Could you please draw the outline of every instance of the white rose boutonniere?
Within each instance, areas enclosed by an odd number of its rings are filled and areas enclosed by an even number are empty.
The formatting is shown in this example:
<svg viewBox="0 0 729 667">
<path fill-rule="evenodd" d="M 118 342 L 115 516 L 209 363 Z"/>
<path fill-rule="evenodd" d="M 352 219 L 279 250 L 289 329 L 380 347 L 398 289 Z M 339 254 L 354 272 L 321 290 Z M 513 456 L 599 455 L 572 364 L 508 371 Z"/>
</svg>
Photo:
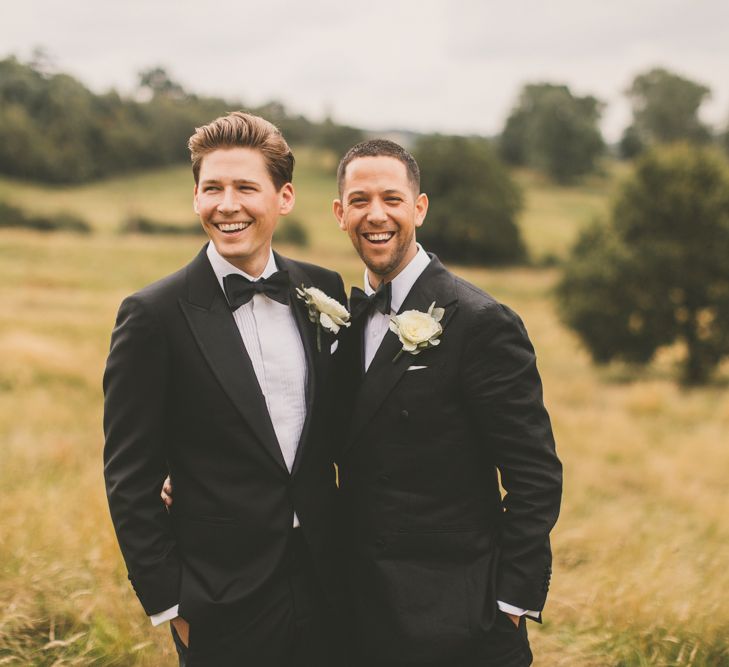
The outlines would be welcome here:
<svg viewBox="0 0 729 667">
<path fill-rule="evenodd" d="M 443 330 L 440 322 L 444 314 L 444 308 L 436 308 L 434 301 L 426 313 L 415 310 L 410 310 L 390 317 L 389 329 L 397 335 L 403 346 L 392 362 L 396 361 L 405 352 L 415 355 L 426 349 L 439 345 L 440 341 L 439 337 Z"/>
<path fill-rule="evenodd" d="M 301 288 L 296 288 L 298 298 L 304 301 L 307 308 L 310 321 L 317 325 L 317 349 L 321 352 L 321 332 L 322 328 L 336 335 L 342 326 L 349 327 L 350 314 L 343 305 L 316 287 L 306 287 L 302 284 Z"/>
</svg>

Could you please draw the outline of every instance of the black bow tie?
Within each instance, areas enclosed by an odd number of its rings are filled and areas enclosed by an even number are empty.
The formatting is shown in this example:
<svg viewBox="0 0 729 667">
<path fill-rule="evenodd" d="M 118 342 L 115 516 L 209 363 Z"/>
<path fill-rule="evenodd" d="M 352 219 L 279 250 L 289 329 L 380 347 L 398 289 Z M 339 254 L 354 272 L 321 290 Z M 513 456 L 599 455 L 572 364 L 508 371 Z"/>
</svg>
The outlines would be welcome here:
<svg viewBox="0 0 729 667">
<path fill-rule="evenodd" d="M 290 282 L 287 271 L 278 271 L 267 278 L 252 281 L 239 274 L 231 274 L 224 276 L 223 281 L 224 290 L 232 311 L 243 305 L 248 303 L 255 294 L 263 294 L 284 305 L 289 305 Z"/>
<path fill-rule="evenodd" d="M 389 315 L 391 311 L 392 287 L 391 282 L 386 283 L 382 282 L 374 293 L 368 296 L 363 290 L 357 287 L 353 287 L 350 296 L 350 308 L 352 313 L 352 317 L 355 319 L 365 314 L 369 315 L 375 310 L 385 315 Z"/>
</svg>

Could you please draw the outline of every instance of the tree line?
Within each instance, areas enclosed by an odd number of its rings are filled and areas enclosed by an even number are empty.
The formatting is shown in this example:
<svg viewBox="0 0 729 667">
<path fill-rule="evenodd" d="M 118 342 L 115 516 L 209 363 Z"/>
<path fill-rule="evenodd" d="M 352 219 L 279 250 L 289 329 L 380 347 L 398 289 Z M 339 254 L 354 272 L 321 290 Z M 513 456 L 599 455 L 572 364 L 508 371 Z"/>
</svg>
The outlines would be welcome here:
<svg viewBox="0 0 729 667">
<path fill-rule="evenodd" d="M 528 166 L 541 170 L 558 183 L 569 183 L 597 169 L 599 160 L 608 149 L 599 129 L 599 122 L 606 105 L 593 96 L 575 96 L 567 86 L 550 83 L 536 83 L 524 85 L 517 103 L 512 110 L 498 139 L 500 156 L 510 165 Z M 729 130 L 717 131 L 702 123 L 699 116 L 700 107 L 712 94 L 708 87 L 663 68 L 654 68 L 635 77 L 625 93 L 631 104 L 633 116 L 631 124 L 625 129 L 617 147 L 617 156 L 626 159 L 634 158 L 654 147 L 680 141 L 704 145 L 715 143 L 729 149 Z"/>
<path fill-rule="evenodd" d="M 242 102 L 202 96 L 186 91 L 161 68 L 151 68 L 139 73 L 138 84 L 133 96 L 125 97 L 113 90 L 102 94 L 94 93 L 72 76 L 62 73 L 53 73 L 36 63 L 21 63 L 13 56 L 0 61 L 0 174 L 52 183 L 80 183 L 138 169 L 161 166 L 188 161 L 187 139 L 196 127 L 232 109 L 246 108 L 275 122 L 290 142 L 342 151 L 363 138 L 361 130 L 327 120 L 317 124 L 302 116 L 289 113 L 283 105 L 273 102 L 261 107 L 248 107 Z"/>
<path fill-rule="evenodd" d="M 259 107 L 247 107 L 242 101 L 203 96 L 187 91 L 160 66 L 139 72 L 136 89 L 126 97 L 113 90 L 97 95 L 71 75 L 55 72 L 41 60 L 24 63 L 11 56 L 0 61 L 0 174 L 55 183 L 78 183 L 146 167 L 162 166 L 188 160 L 186 141 L 196 126 L 233 108 L 243 108 L 261 115 L 278 125 L 291 144 L 325 147 L 338 155 L 365 136 L 363 130 L 326 120 L 318 123 L 290 112 L 280 103 L 274 101 Z M 565 85 L 547 82 L 525 84 L 499 135 L 492 139 L 500 158 L 510 166 L 527 166 L 540 170 L 559 183 L 569 183 L 599 168 L 599 161 L 608 148 L 598 126 L 606 104 L 592 96 L 577 96 Z M 637 75 L 625 92 L 632 105 L 633 118 L 617 146 L 618 156 L 632 159 L 654 146 L 682 140 L 697 144 L 720 143 L 729 151 L 729 131 L 719 132 L 701 122 L 698 111 L 711 94 L 710 88 L 661 67 Z"/>
</svg>

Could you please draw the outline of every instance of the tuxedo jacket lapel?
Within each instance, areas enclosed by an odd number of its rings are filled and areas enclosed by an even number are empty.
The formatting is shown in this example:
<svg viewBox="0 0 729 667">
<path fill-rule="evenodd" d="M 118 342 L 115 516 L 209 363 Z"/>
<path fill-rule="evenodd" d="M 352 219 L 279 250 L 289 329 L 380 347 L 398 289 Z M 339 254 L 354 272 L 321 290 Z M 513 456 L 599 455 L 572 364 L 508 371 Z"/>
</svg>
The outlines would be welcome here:
<svg viewBox="0 0 729 667">
<path fill-rule="evenodd" d="M 275 261 L 279 269 L 288 271 L 291 284 L 290 293 L 290 305 L 301 337 L 305 352 L 307 367 L 306 416 L 292 468 L 292 475 L 297 472 L 308 440 L 307 436 L 311 423 L 316 386 L 316 380 L 322 353 L 329 353 L 322 341 L 322 350 L 317 349 L 316 336 L 316 325 L 309 319 L 308 312 L 304 302 L 298 296 L 295 288 L 303 286 L 312 286 L 312 281 L 299 264 L 274 252 Z"/>
<path fill-rule="evenodd" d="M 351 446 L 356 440 L 364 425 L 372 418 L 414 359 L 420 357 L 404 352 L 395 362 L 394 360 L 402 346 L 396 334 L 388 330 L 369 367 L 365 373 L 357 396 L 347 445 Z M 457 309 L 457 299 L 454 278 L 443 266 L 434 255 L 431 262 L 417 279 L 398 312 L 413 310 L 427 311 L 434 301 L 436 306 L 445 308 L 445 313 L 441 323 L 443 330 L 443 336 L 447 336 L 447 323 Z M 364 340 L 360 337 L 360 350 Z"/>
<path fill-rule="evenodd" d="M 253 366 L 227 302 L 203 248 L 203 250 L 188 267 L 188 300 L 180 299 L 180 306 L 204 357 L 223 388 L 243 418 L 248 423 L 260 442 L 276 463 L 288 474 L 287 468 L 271 422 L 265 399 L 257 380 Z"/>
</svg>

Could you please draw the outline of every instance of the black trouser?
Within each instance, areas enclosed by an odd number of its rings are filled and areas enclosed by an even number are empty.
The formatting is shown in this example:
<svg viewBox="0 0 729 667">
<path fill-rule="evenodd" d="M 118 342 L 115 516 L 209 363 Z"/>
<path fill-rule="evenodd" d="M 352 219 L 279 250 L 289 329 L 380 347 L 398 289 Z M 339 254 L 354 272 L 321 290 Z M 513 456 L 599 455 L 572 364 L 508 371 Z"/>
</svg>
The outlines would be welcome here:
<svg viewBox="0 0 729 667">
<path fill-rule="evenodd" d="M 357 663 L 358 667 L 527 667 L 532 664 L 532 655 L 529 645 L 526 626 L 527 622 L 526 618 L 521 618 L 518 629 L 514 624 L 505 614 L 498 612 L 493 626 L 478 643 L 477 647 L 471 650 L 467 655 L 455 656 L 447 660 L 434 662 L 382 661 L 374 658 L 365 656 Z"/>
<path fill-rule="evenodd" d="M 311 558 L 300 529 L 293 529 L 281 575 L 270 587 L 253 617 L 237 624 L 232 623 L 212 639 L 196 636 L 195 629 L 191 626 L 189 647 L 184 647 L 173 628 L 173 636 L 180 660 L 180 667 L 327 667 L 334 664 L 338 634 L 334 628 L 334 618 L 313 569 Z"/>
</svg>

